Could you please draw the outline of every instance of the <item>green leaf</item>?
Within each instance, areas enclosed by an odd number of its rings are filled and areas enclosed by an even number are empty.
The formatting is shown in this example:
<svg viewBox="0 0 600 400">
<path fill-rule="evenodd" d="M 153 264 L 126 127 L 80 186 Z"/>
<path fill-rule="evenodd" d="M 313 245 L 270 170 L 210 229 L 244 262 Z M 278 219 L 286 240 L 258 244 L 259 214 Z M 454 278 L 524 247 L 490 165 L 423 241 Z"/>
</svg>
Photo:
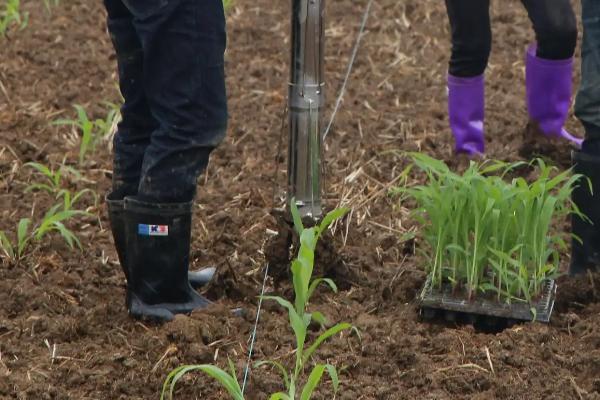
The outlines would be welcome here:
<svg viewBox="0 0 600 400">
<path fill-rule="evenodd" d="M 347 323 L 340 323 L 330 328 L 320 335 L 310 347 L 304 352 L 303 357 L 303 364 L 306 364 L 310 358 L 321 345 L 325 341 L 334 336 L 345 330 L 352 328 L 352 325 Z"/>
<path fill-rule="evenodd" d="M 16 257 L 15 253 L 14 248 L 10 240 L 4 231 L 0 231 L 0 246 L 8 258 L 14 261 Z"/>
<path fill-rule="evenodd" d="M 289 376 L 286 370 L 280 362 L 267 360 L 265 361 L 260 361 L 255 363 L 253 367 L 258 368 L 267 365 L 267 366 L 271 366 L 277 369 L 281 375 L 284 381 L 285 387 L 288 391 L 289 390 L 290 384 Z"/>
<path fill-rule="evenodd" d="M 302 354 L 306 337 L 306 333 L 308 325 L 304 319 L 297 313 L 293 305 L 288 301 L 280 297 L 274 296 L 263 296 L 263 300 L 270 300 L 275 301 L 282 306 L 287 309 L 291 326 L 294 332 L 296 340 L 297 352 L 300 354 Z"/>
<path fill-rule="evenodd" d="M 239 384 L 236 377 L 229 374 L 223 370 L 215 366 L 209 365 L 186 365 L 175 369 L 168 375 L 164 383 L 160 399 L 163 400 L 168 393 L 168 399 L 173 399 L 173 393 L 176 385 L 183 376 L 191 372 L 200 371 L 208 375 L 217 381 L 229 394 L 233 400 L 244 400 L 240 385 Z"/>
<path fill-rule="evenodd" d="M 346 215 L 350 210 L 347 208 L 341 207 L 330 212 L 324 217 L 319 226 L 319 233 L 325 232 L 328 228 L 334 221 L 339 219 Z"/>
<path fill-rule="evenodd" d="M 31 221 L 29 218 L 24 218 L 19 221 L 17 232 L 17 257 L 20 259 L 29 241 L 30 237 L 28 234 Z"/>
<path fill-rule="evenodd" d="M 333 382 L 334 390 L 336 393 L 339 386 L 339 380 L 336 368 L 330 365 L 323 365 L 319 364 L 314 367 L 309 376 L 300 396 L 300 400 L 310 400 L 316 388 L 319 384 L 325 371 L 331 376 Z"/>
<path fill-rule="evenodd" d="M 332 365 L 328 364 L 325 367 L 332 380 L 333 387 L 334 389 L 334 393 L 337 393 L 339 388 L 339 378 L 336 367 Z"/>
<path fill-rule="evenodd" d="M 292 215 L 294 226 L 296 231 L 298 235 L 301 235 L 304 230 L 304 228 L 297 205 L 296 204 L 295 198 L 290 199 L 290 211 Z"/>
<path fill-rule="evenodd" d="M 34 162 L 29 162 L 23 165 L 26 167 L 31 167 L 50 179 L 52 179 L 52 178 L 54 174 L 48 167 L 42 164 Z"/>
<path fill-rule="evenodd" d="M 313 320 L 320 324 L 322 326 L 324 326 L 328 324 L 328 322 L 325 316 L 320 312 L 316 311 L 316 312 L 311 313 L 312 319 Z"/>
<path fill-rule="evenodd" d="M 313 280 L 310 285 L 308 291 L 307 298 L 307 302 L 309 301 L 317 287 L 321 284 L 325 284 L 330 287 L 333 292 L 337 293 L 338 289 L 336 285 L 332 279 L 328 278 L 316 278 L 318 279 Z"/>
<path fill-rule="evenodd" d="M 54 190 L 53 188 L 46 184 L 36 183 L 30 185 L 26 188 L 24 192 L 27 193 L 36 190 L 44 191 L 51 194 L 55 191 Z"/>
<path fill-rule="evenodd" d="M 279 392 L 272 394 L 269 398 L 269 400 L 292 400 L 287 394 L 280 392 Z"/>
</svg>

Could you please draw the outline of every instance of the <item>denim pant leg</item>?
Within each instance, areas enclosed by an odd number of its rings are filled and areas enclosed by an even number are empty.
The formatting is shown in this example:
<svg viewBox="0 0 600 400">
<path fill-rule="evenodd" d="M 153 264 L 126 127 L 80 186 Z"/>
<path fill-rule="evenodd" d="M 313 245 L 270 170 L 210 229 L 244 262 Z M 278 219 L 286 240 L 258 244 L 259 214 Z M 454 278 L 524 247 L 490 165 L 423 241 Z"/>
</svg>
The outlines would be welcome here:
<svg viewBox="0 0 600 400">
<path fill-rule="evenodd" d="M 582 123 L 586 132 L 586 142 L 592 140 L 595 142 L 600 142 L 600 2 L 597 0 L 582 0 L 582 16 L 584 29 L 582 51 L 582 79 L 579 91 L 577 95 L 575 107 L 575 113 Z M 596 145 L 597 149 L 593 152 L 600 154 L 600 145 Z M 586 147 L 586 143 L 584 143 L 584 151 Z"/>
<path fill-rule="evenodd" d="M 142 43 L 144 55 L 144 88 L 152 113 L 160 124 L 152 134 L 150 144 L 145 152 L 138 195 L 147 200 L 161 202 L 183 202 L 192 200 L 195 195 L 197 178 L 206 168 L 211 151 L 224 139 L 227 123 L 227 108 L 224 69 L 224 53 L 226 45 L 225 16 L 221 0 L 123 0 L 134 15 L 134 24 Z"/>
<path fill-rule="evenodd" d="M 107 25 L 117 56 L 120 89 L 125 102 L 121 109 L 122 119 L 119 124 L 114 140 L 113 185 L 113 198 L 119 198 L 137 193 L 141 174 L 141 170 L 145 152 L 150 143 L 151 133 L 157 128 L 158 124 L 151 114 L 143 88 L 143 55 L 142 46 L 134 26 L 132 14 L 121 0 L 104 0 L 108 15 Z"/>
</svg>

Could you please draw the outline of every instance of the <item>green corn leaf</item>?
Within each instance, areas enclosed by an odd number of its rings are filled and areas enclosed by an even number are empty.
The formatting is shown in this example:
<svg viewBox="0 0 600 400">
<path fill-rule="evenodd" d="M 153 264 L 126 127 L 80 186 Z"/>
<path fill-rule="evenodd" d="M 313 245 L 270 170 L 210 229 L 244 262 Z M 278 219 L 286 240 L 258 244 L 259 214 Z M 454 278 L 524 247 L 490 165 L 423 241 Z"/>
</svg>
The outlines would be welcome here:
<svg viewBox="0 0 600 400">
<path fill-rule="evenodd" d="M 298 235 L 301 235 L 304 230 L 304 228 L 296 202 L 294 198 L 293 197 L 290 201 L 290 209 L 292 216 L 295 229 Z"/>
<path fill-rule="evenodd" d="M 16 256 L 13 245 L 12 244 L 10 240 L 4 231 L 0 231 L 0 246 L 8 258 L 12 260 L 15 260 Z"/>
<path fill-rule="evenodd" d="M 537 319 L 537 309 L 534 307 L 533 306 L 530 310 L 532 314 L 532 322 L 535 322 Z"/>
<path fill-rule="evenodd" d="M 314 280 L 310 283 L 310 284 L 307 295 L 307 302 L 309 301 L 317 287 L 322 284 L 325 284 L 330 287 L 333 292 L 337 293 L 338 289 L 335 283 L 332 279 L 328 278 L 318 278 Z"/>
<path fill-rule="evenodd" d="M 25 164 L 24 165 L 24 166 L 33 168 L 51 180 L 54 174 L 48 167 L 42 164 L 34 162 L 29 162 Z"/>
<path fill-rule="evenodd" d="M 215 366 L 209 365 L 187 365 L 175 369 L 168 375 L 163 385 L 161 396 L 161 400 L 167 399 L 172 400 L 175 387 L 179 380 L 185 375 L 191 372 L 200 371 L 208 375 L 214 379 L 226 390 L 233 400 L 244 400 L 244 398 L 239 384 L 236 377 L 229 374 L 223 370 Z"/>
<path fill-rule="evenodd" d="M 51 230 L 58 228 L 60 231 L 60 226 L 57 226 L 56 223 L 61 223 L 75 216 L 81 215 L 82 216 L 89 216 L 90 214 L 82 211 L 76 210 L 69 210 L 57 211 L 61 204 L 58 204 L 51 208 L 46 214 L 39 227 L 35 231 L 35 239 L 39 240 L 47 233 Z"/>
<path fill-rule="evenodd" d="M 269 400 L 293 400 L 285 393 L 279 392 L 272 394 L 269 398 Z"/>
<path fill-rule="evenodd" d="M 337 370 L 335 366 L 328 364 L 325 367 L 332 381 L 332 384 L 334 389 L 334 393 L 337 393 L 339 389 L 339 378 Z"/>
<path fill-rule="evenodd" d="M 325 232 L 328 228 L 334 221 L 339 219 L 346 215 L 350 210 L 347 208 L 342 207 L 334 210 L 328 213 L 323 219 L 319 225 L 319 234 Z"/>
<path fill-rule="evenodd" d="M 268 360 L 264 361 L 260 361 L 255 363 L 253 367 L 258 368 L 265 366 L 271 366 L 278 370 L 284 381 L 285 387 L 288 391 L 290 386 L 290 381 L 289 376 L 286 370 L 282 364 L 276 361 L 273 361 Z"/>
<path fill-rule="evenodd" d="M 316 311 L 310 314 L 311 318 L 311 319 L 318 323 L 322 326 L 324 326 L 328 324 L 328 322 L 326 318 L 321 312 Z"/>
<path fill-rule="evenodd" d="M 67 228 L 61 222 L 57 221 L 56 220 L 53 224 L 54 226 L 65 240 L 71 249 L 75 247 L 76 244 L 78 246 L 77 247 L 81 249 L 82 247 L 80 242 L 76 236 L 75 237 L 74 233 Z"/>
<path fill-rule="evenodd" d="M 22 218 L 19 222 L 17 229 L 17 258 L 21 258 L 28 243 L 30 238 L 28 234 L 31 221 L 29 218 Z"/>
<path fill-rule="evenodd" d="M 353 325 L 346 323 L 340 323 L 330 328 L 320 335 L 310 347 L 304 352 L 303 359 L 303 364 L 305 364 L 315 352 L 319 348 L 323 342 L 345 330 L 351 329 Z"/>
<path fill-rule="evenodd" d="M 28 193 L 35 190 L 44 191 L 51 194 L 54 192 L 54 188 L 46 184 L 37 183 L 29 185 L 23 192 Z"/>
<path fill-rule="evenodd" d="M 327 371 L 332 379 L 335 393 L 337 391 L 339 384 L 339 380 L 338 375 L 336 370 L 333 366 L 329 365 L 321 365 L 319 364 L 314 367 L 309 376 L 300 396 L 300 400 L 310 400 L 315 390 L 318 386 L 320 382 L 325 371 Z"/>
<path fill-rule="evenodd" d="M 291 268 L 292 272 L 292 278 L 295 294 L 295 309 L 297 313 L 302 314 L 308 301 L 307 296 L 308 289 L 305 287 L 309 284 L 306 279 L 305 272 L 306 269 L 303 265 L 301 261 L 297 260 L 293 260 Z"/>
<path fill-rule="evenodd" d="M 308 325 L 311 322 L 308 323 L 297 313 L 293 305 L 288 301 L 280 297 L 274 296 L 263 296 L 263 300 L 270 300 L 275 301 L 282 306 L 287 309 L 291 326 L 295 334 L 296 340 L 297 349 L 298 353 L 302 353 L 306 337 L 306 333 Z"/>
</svg>

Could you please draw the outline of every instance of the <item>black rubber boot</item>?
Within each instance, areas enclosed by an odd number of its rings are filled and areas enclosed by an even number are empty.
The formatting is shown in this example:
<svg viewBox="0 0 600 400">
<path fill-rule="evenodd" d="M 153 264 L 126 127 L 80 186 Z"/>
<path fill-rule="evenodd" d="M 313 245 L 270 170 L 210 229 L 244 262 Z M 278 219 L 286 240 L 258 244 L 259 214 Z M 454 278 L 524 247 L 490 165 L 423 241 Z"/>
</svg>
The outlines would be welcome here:
<svg viewBox="0 0 600 400">
<path fill-rule="evenodd" d="M 129 280 L 129 273 L 126 267 L 125 254 L 126 245 L 125 240 L 124 204 L 124 200 L 112 200 L 110 193 L 106 198 L 106 200 L 110 224 L 114 242 L 120 264 L 127 280 Z"/>
<path fill-rule="evenodd" d="M 580 151 L 574 151 L 572 157 L 574 168 L 574 173 L 583 175 L 589 179 L 592 185 L 593 194 L 586 179 L 582 179 L 572 193 L 572 199 L 582 213 L 589 218 L 589 221 L 578 216 L 572 214 L 572 233 L 578 237 L 572 240 L 572 252 L 569 272 L 572 276 L 597 268 L 600 264 L 600 158 Z"/>
<path fill-rule="evenodd" d="M 144 202 L 132 197 L 125 197 L 125 228 L 127 248 L 127 267 L 130 277 L 128 284 L 129 297 L 128 306 L 131 317 L 164 321 L 172 319 L 175 314 L 184 314 L 207 306 L 211 303 L 195 291 L 190 285 L 188 277 L 192 211 L 192 203 L 157 204 Z"/>
<path fill-rule="evenodd" d="M 125 259 L 127 252 L 126 253 L 124 211 L 124 200 L 114 200 L 110 198 L 114 196 L 110 193 L 106 198 L 111 229 L 120 264 L 127 279 L 129 279 L 129 273 L 125 267 L 126 263 Z M 193 288 L 200 288 L 208 284 L 212 279 L 216 271 L 215 267 L 211 267 L 195 271 L 189 271 L 188 276 L 190 284 Z"/>
</svg>

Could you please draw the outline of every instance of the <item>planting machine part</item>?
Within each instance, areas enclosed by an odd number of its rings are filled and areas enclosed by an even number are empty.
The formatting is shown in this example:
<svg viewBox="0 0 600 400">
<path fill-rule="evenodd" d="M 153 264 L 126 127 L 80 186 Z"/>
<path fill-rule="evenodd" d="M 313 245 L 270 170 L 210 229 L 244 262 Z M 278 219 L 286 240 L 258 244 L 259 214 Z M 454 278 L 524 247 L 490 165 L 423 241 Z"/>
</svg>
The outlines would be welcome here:
<svg viewBox="0 0 600 400">
<path fill-rule="evenodd" d="M 542 293 L 538 300 L 531 304 L 521 302 L 503 303 L 493 300 L 481 298 L 476 298 L 470 301 L 465 298 L 452 293 L 451 285 L 447 285 L 441 292 L 436 290 L 432 287 L 431 278 L 428 278 L 418 296 L 418 301 L 422 317 L 426 320 L 445 320 L 449 322 L 463 323 L 481 326 L 485 329 L 494 330 L 500 330 L 511 326 L 517 323 L 534 320 L 540 322 L 549 323 L 554 306 L 557 286 L 554 280 L 545 281 Z M 531 310 L 535 308 L 535 315 Z"/>
<path fill-rule="evenodd" d="M 289 114 L 288 180 L 287 203 L 289 208 L 290 201 L 294 200 L 302 217 L 320 218 L 322 214 L 321 204 L 323 129 L 322 114 L 324 107 L 324 24 L 325 0 L 292 0 L 291 46 L 291 62 L 288 104 Z"/>
</svg>

